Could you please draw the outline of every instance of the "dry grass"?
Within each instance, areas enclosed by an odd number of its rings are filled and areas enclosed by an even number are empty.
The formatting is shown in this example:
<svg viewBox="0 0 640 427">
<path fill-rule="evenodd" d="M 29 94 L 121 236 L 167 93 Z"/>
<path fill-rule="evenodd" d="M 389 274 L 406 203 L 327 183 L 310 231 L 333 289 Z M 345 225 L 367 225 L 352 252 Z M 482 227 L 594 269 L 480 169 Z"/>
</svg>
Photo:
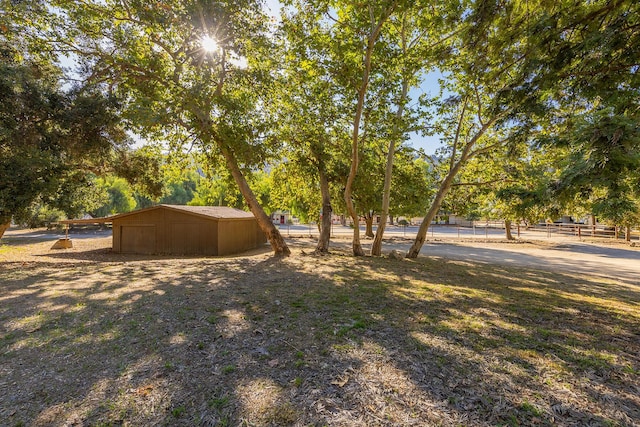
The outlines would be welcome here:
<svg viewBox="0 0 640 427">
<path fill-rule="evenodd" d="M 0 425 L 85 425 L 322 426 L 406 426 L 573 425 L 634 426 L 640 423 L 640 288 L 627 282 L 424 258 L 413 261 L 368 258 L 356 259 L 339 252 L 325 258 L 302 255 L 302 242 L 292 258 L 279 261 L 262 252 L 234 258 L 196 258 L 128 257 L 108 252 L 109 239 L 76 240 L 74 250 L 49 251 L 50 242 L 27 244 L 15 239 L 0 248 Z"/>
</svg>

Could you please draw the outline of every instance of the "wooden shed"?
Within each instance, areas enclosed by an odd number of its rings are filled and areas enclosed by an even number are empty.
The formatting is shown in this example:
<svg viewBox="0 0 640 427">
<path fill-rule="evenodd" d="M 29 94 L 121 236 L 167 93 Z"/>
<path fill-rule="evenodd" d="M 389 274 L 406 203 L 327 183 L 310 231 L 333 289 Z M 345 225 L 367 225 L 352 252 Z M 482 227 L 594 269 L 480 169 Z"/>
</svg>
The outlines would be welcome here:
<svg viewBox="0 0 640 427">
<path fill-rule="evenodd" d="M 113 251 L 119 253 L 191 255 L 225 255 L 237 253 L 262 246 L 266 241 L 266 236 L 260 229 L 255 218 L 251 213 L 228 207 L 159 205 L 152 207 L 110 217 L 113 231 Z"/>
</svg>

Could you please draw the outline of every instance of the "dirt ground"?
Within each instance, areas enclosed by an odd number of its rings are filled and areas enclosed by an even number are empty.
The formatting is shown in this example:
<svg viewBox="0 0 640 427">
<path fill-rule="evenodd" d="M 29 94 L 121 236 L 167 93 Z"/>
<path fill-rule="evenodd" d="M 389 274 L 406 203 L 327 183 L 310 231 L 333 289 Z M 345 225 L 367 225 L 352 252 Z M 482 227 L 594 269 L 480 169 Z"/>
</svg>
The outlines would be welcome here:
<svg viewBox="0 0 640 427">
<path fill-rule="evenodd" d="M 0 426 L 145 426 L 149 425 L 256 426 L 495 426 L 499 425 L 640 426 L 640 287 L 632 275 L 622 277 L 571 270 L 552 271 L 546 266 L 499 262 L 514 258 L 505 252 L 506 243 L 476 243 L 484 249 L 503 254 L 493 263 L 474 245 L 455 244 L 469 256 L 444 256 L 432 241 L 434 254 L 410 260 L 348 256 L 345 242 L 336 242 L 332 256 L 312 257 L 313 241 L 302 239 L 290 240 L 294 256 L 283 260 L 273 259 L 267 249 L 228 258 L 133 256 L 110 253 L 110 237 L 74 239 L 74 249 L 50 250 L 51 240 L 13 236 L 0 241 Z M 520 243 L 521 250 L 539 250 L 545 243 Z"/>
</svg>

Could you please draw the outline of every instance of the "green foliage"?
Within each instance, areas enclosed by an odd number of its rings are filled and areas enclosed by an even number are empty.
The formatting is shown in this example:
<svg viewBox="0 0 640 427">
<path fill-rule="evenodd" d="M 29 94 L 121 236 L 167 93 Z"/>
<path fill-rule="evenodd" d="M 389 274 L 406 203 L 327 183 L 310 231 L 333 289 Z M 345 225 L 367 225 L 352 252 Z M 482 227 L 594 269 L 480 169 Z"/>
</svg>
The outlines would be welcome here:
<svg viewBox="0 0 640 427">
<path fill-rule="evenodd" d="M 612 108 L 597 108 L 591 114 L 587 114 L 573 120 L 573 128 L 560 141 L 569 151 L 560 176 L 553 186 L 554 194 L 564 203 L 578 193 L 583 200 L 589 201 L 592 213 L 613 224 L 635 226 L 639 224 L 640 208 L 640 128 L 639 124 L 640 114 L 634 119 L 632 114 L 615 114 Z"/>
<path fill-rule="evenodd" d="M 115 212 L 153 203 L 224 205 L 258 210 L 284 207 L 306 220 L 315 220 L 325 204 L 342 211 L 355 202 L 358 213 L 379 212 L 382 198 L 385 154 L 398 145 L 391 188 L 391 214 L 412 216 L 423 212 L 430 201 L 429 216 L 443 209 L 470 217 L 487 216 L 534 219 L 566 211 L 594 212 L 602 219 L 621 225 L 638 224 L 640 192 L 640 115 L 638 59 L 640 55 L 640 4 L 634 0 L 570 2 L 388 0 L 358 4 L 344 0 L 286 1 L 281 26 L 273 26 L 258 0 L 173 2 L 171 7 L 152 7 L 144 2 L 66 1 L 5 2 L 0 20 L 0 176 L 12 178 L 0 181 L 0 223 L 27 211 L 36 199 L 73 217 L 87 211 Z M 173 157 L 190 159 L 197 152 L 210 178 L 167 174 L 159 146 L 130 150 L 126 130 L 166 144 Z M 428 167 L 402 146 L 409 132 L 442 135 L 443 145 L 435 165 Z M 83 86 L 61 85 L 66 73 L 55 65 L 57 52 L 73 52 L 80 65 L 75 77 Z M 413 91 L 433 69 L 443 74 L 440 93 L 416 97 Z M 103 181 L 96 189 L 93 176 L 109 172 L 124 177 L 133 187 Z M 203 35 L 217 37 L 220 50 L 207 52 L 200 43 Z"/>
<path fill-rule="evenodd" d="M 142 147 L 134 150 L 124 150 L 119 152 L 114 163 L 114 173 L 119 176 L 127 180 L 139 193 L 152 198 L 159 198 L 163 193 L 163 174 L 161 170 L 161 162 L 163 157 L 159 147 L 152 145 L 146 145 Z"/>
<path fill-rule="evenodd" d="M 425 161 L 419 157 L 416 157 L 416 153 L 412 150 L 406 148 L 396 152 L 396 159 L 394 163 L 394 174 L 392 178 L 391 197 L 390 213 L 396 216 L 401 216 L 414 217 L 423 215 L 431 198 L 433 191 L 434 183 L 429 180 L 429 176 L 425 172 Z"/>
<path fill-rule="evenodd" d="M 184 169 L 177 171 L 172 170 L 169 165 L 165 164 L 164 171 L 164 184 L 163 195 L 159 201 L 164 204 L 186 205 L 193 200 L 197 188 L 201 180 L 200 176 L 195 165 L 189 165 Z"/>
<path fill-rule="evenodd" d="M 457 176 L 452 188 L 443 205 L 445 211 L 472 219 L 488 218 L 486 219 L 523 220 L 533 223 L 560 216 L 564 211 L 552 197 L 549 186 L 557 177 L 559 173 L 555 166 L 559 160 L 564 157 L 565 151 L 550 148 L 544 152 L 525 144 L 511 146 L 507 152 L 494 152 L 491 156 L 483 155 L 470 160 L 463 171 Z M 566 212 L 572 214 L 576 212 Z"/>
<path fill-rule="evenodd" d="M 311 180 L 305 173 L 300 170 L 299 163 L 286 162 L 277 166 L 272 169 L 270 178 L 272 187 L 272 191 L 271 195 L 273 206 L 283 210 L 289 211 L 295 216 L 305 223 L 318 221 L 322 206 L 320 193 L 318 184 L 315 180 Z"/>
<path fill-rule="evenodd" d="M 166 184 L 164 191 L 165 195 L 160 199 L 160 203 L 165 204 L 182 205 L 186 205 L 193 199 L 195 190 L 195 183 L 191 181 L 186 181 L 182 182 L 171 182 Z"/>
<path fill-rule="evenodd" d="M 190 1 L 173 3 L 170 7 L 155 7 L 143 2 L 89 1 L 83 2 L 61 1 L 56 9 L 62 17 L 59 28 L 46 33 L 51 39 L 78 55 L 88 79 L 108 83 L 110 90 L 128 101 L 123 106 L 123 115 L 137 132 L 149 140 L 166 142 L 172 153 L 183 154 L 187 151 L 203 153 L 210 157 L 221 157 L 247 204 L 268 236 L 275 251 L 280 254 L 289 254 L 289 249 L 277 230 L 269 220 L 260 202 L 247 183 L 246 173 L 262 166 L 277 152 L 279 141 L 269 137 L 273 128 L 272 85 L 277 57 L 272 56 L 273 46 L 269 17 L 263 12 L 261 0 L 243 0 L 226 2 Z M 202 42 L 205 37 L 217 39 L 218 48 L 210 52 Z M 162 186 L 158 185 L 154 194 L 159 196 Z"/>
<path fill-rule="evenodd" d="M 640 100 L 637 93 L 640 82 L 637 66 L 640 55 L 640 4 L 632 1 L 621 1 L 613 3 L 600 2 L 584 3 L 560 11 L 566 21 L 561 24 L 572 31 L 563 37 L 559 36 L 554 42 L 558 44 L 562 53 L 552 64 L 562 78 L 555 82 L 551 91 L 557 103 L 557 118 L 548 125 L 547 132 L 537 140 L 542 147 L 560 146 L 568 150 L 566 161 L 557 163 L 562 173 L 550 187 L 559 203 L 570 204 L 579 199 L 586 208 L 606 221 L 621 225 L 638 225 L 640 178 L 638 171 L 640 167 Z"/>
<path fill-rule="evenodd" d="M 424 171 L 423 160 L 417 158 L 416 154 L 412 149 L 404 147 L 396 152 L 394 158 L 394 174 L 392 178 L 390 213 L 396 216 L 406 215 L 411 216 L 423 214 L 429 201 L 430 184 Z M 355 183 L 353 195 L 356 207 L 362 215 L 370 211 L 379 212 L 382 200 L 384 171 L 386 158 L 383 142 L 377 147 L 370 145 L 361 157 L 362 167 Z"/>
<path fill-rule="evenodd" d="M 14 50 L 4 47 L 0 61 L 0 174 L 3 178 L 0 184 L 0 223 L 4 223 L 12 217 L 20 218 L 28 215 L 28 209 L 38 198 L 48 205 L 60 209 L 70 216 L 76 216 L 85 210 L 94 208 L 101 200 L 92 196 L 90 170 L 100 170 L 111 161 L 115 148 L 126 148 L 128 141 L 116 113 L 117 101 L 92 87 L 75 88 L 63 92 L 59 84 L 60 70 L 49 63 L 24 60 Z"/>
<path fill-rule="evenodd" d="M 187 409 L 183 406 L 177 406 L 171 410 L 171 414 L 176 418 L 179 418 L 185 414 L 186 410 Z"/>
<path fill-rule="evenodd" d="M 57 192 L 44 199 L 47 204 L 64 212 L 67 218 L 77 218 L 81 217 L 86 213 L 93 211 L 97 209 L 108 202 L 109 196 L 105 189 L 97 183 L 97 178 L 94 174 L 81 171 L 77 171 L 64 180 L 61 180 L 61 184 Z"/>
<path fill-rule="evenodd" d="M 65 219 L 66 217 L 65 213 L 57 209 L 45 205 L 37 204 L 31 207 L 28 211 L 25 218 L 21 220 L 21 225 L 31 228 L 45 227 L 50 228 L 54 227 L 55 222 Z"/>
<path fill-rule="evenodd" d="M 243 208 L 243 202 L 242 197 L 237 188 L 228 176 L 225 177 L 216 176 L 209 178 L 200 178 L 194 191 L 193 198 L 186 204 L 194 206 L 228 206 L 236 208 Z"/>
<path fill-rule="evenodd" d="M 94 217 L 102 217 L 115 214 L 129 212 L 136 208 L 136 200 L 131 187 L 125 179 L 113 176 L 109 176 L 104 178 L 100 178 L 96 179 L 98 191 L 106 191 L 108 198 L 108 202 L 91 212 Z"/>
</svg>

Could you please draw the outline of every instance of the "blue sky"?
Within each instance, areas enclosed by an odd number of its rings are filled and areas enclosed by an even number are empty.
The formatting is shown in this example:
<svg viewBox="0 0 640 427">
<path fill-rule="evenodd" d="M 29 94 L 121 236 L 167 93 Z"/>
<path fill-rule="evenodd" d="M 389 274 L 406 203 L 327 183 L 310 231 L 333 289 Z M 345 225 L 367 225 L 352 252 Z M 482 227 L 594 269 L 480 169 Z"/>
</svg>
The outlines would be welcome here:
<svg viewBox="0 0 640 427">
<path fill-rule="evenodd" d="M 426 75 L 421 86 L 410 91 L 410 96 L 415 103 L 421 94 L 426 94 L 430 96 L 437 96 L 440 90 L 438 79 L 442 78 L 442 74 L 437 70 Z M 426 154 L 434 154 L 437 148 L 441 147 L 440 135 L 428 136 L 423 136 L 415 133 L 410 135 L 409 143 L 415 148 L 418 149 L 422 148 Z"/>
</svg>

